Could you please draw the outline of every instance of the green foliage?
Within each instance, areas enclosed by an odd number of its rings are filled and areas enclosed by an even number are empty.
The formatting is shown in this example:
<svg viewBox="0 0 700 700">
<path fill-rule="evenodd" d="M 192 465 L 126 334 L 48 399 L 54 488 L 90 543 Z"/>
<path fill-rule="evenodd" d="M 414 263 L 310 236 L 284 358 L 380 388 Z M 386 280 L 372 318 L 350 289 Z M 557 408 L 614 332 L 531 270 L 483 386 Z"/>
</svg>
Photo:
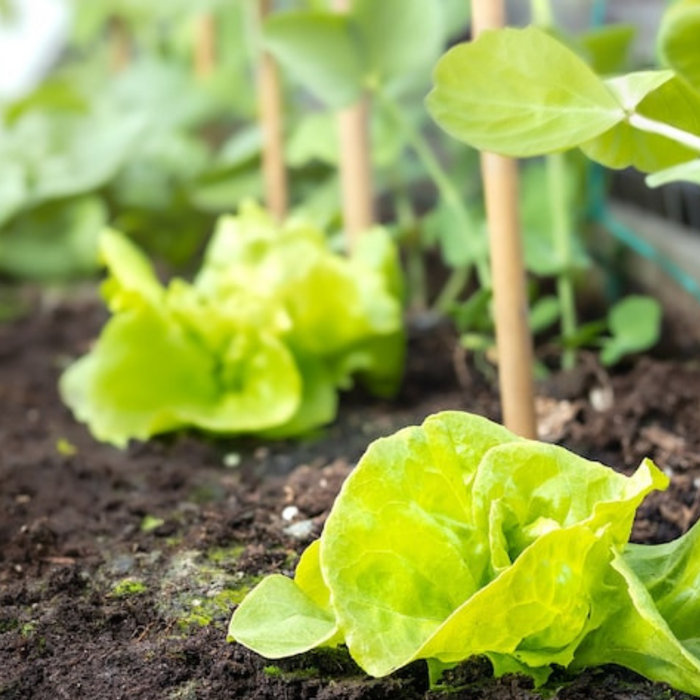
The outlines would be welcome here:
<svg viewBox="0 0 700 700">
<path fill-rule="evenodd" d="M 220 112 L 221 105 L 213 95 L 195 87 L 184 70 L 161 62 L 145 60 L 95 90 L 91 72 L 76 72 L 70 86 L 60 77 L 53 78 L 21 102 L 7 108 L 4 125 L 0 125 L 0 152 L 8 174 L 0 188 L 0 270 L 16 277 L 44 280 L 66 279 L 96 272 L 98 261 L 96 256 L 98 233 L 118 211 L 119 225 L 132 235 L 141 235 L 147 240 L 157 238 L 148 231 L 160 217 L 178 219 L 181 233 L 176 243 L 171 232 L 160 252 L 167 252 L 169 242 L 175 259 L 189 256 L 207 227 L 207 215 L 193 210 L 190 200 L 213 160 L 210 147 L 194 135 L 194 130 Z M 180 99 L 182 94 L 190 95 L 186 101 Z M 163 103 L 173 106 L 163 111 Z"/>
<path fill-rule="evenodd" d="M 700 159 L 696 159 L 691 161 L 674 166 L 650 175 L 646 179 L 647 184 L 651 187 L 656 187 L 673 182 L 682 181 L 700 185 Z"/>
<path fill-rule="evenodd" d="M 0 236 L 0 270 L 23 278 L 43 281 L 78 277 L 94 273 L 98 259 L 98 239 L 100 230 L 105 226 L 107 218 L 106 207 L 100 198 L 92 195 L 65 198 L 60 206 L 48 203 L 30 209 L 10 222 Z"/>
<path fill-rule="evenodd" d="M 131 578 L 125 578 L 116 583 L 111 590 L 110 595 L 115 598 L 126 598 L 143 594 L 147 591 L 147 586 L 142 581 Z"/>
<path fill-rule="evenodd" d="M 654 346 L 659 340 L 661 329 L 661 306 L 658 301 L 652 298 L 643 296 L 630 296 L 613 306 L 608 315 L 608 327 L 611 337 L 601 339 L 602 350 L 600 356 L 603 365 L 614 365 L 625 355 L 646 350 Z"/>
<path fill-rule="evenodd" d="M 700 118 L 697 113 L 700 108 L 700 94 L 695 93 L 669 71 L 646 71 L 618 77 L 606 81 L 606 85 L 618 98 L 629 114 L 635 113 L 664 123 L 693 134 L 700 134 Z M 625 120 L 589 142 L 582 145 L 583 152 L 590 158 L 608 167 L 618 169 L 632 166 L 643 172 L 651 172 L 684 162 L 696 155 L 696 151 L 681 143 L 671 140 L 665 136 L 636 128 L 629 120 Z"/>
<path fill-rule="evenodd" d="M 299 434 L 331 421 L 335 414 L 337 389 L 349 387 L 355 374 L 375 393 L 387 396 L 396 390 L 401 374 L 403 347 L 399 273 L 394 247 L 383 229 L 369 231 L 356 255 L 349 260 L 329 252 L 323 233 L 300 220 L 291 220 L 281 229 L 257 205 L 244 205 L 238 217 L 222 217 L 207 250 L 204 263 L 193 283 L 174 278 L 166 288 L 161 285 L 146 258 L 122 234 L 107 230 L 100 237 L 100 252 L 109 273 L 102 292 L 113 315 L 92 350 L 68 368 L 61 378 L 61 394 L 79 420 L 86 421 L 96 438 L 123 446 L 130 438 L 145 439 L 155 434 L 191 425 L 215 433 L 256 433 L 276 437 Z"/>
<path fill-rule="evenodd" d="M 578 37 L 578 43 L 583 51 L 585 57 L 595 72 L 600 75 L 612 74 L 620 71 L 626 62 L 628 52 L 635 33 L 635 27 L 631 25 L 616 24 L 598 27 L 589 31 Z"/>
<path fill-rule="evenodd" d="M 547 155 L 554 177 L 550 177 L 550 189 L 560 189 L 550 215 L 555 244 L 539 270 L 556 274 L 561 305 L 564 346 L 570 348 L 591 341 L 604 327 L 599 323 L 576 329 L 571 273 L 578 257 L 570 235 L 565 174 L 555 153 L 579 147 L 589 158 L 611 168 L 633 167 L 650 174 L 646 183 L 656 186 L 680 179 L 696 182 L 700 180 L 700 92 L 696 81 L 700 52 L 691 40 L 700 5 L 693 1 L 672 4 L 665 15 L 659 41 L 660 52 L 672 70 L 641 71 L 604 80 L 581 58 L 586 55 L 599 70 L 608 70 L 619 58 L 626 41 L 624 33 L 615 37 L 603 48 L 595 42 L 563 43 L 551 35 L 534 27 L 483 32 L 475 41 L 453 48 L 441 58 L 434 73 L 435 87 L 426 101 L 434 118 L 449 134 L 477 148 L 516 157 Z M 614 309 L 607 320 L 611 336 L 600 340 L 602 362 L 612 365 L 628 352 L 646 349 L 658 339 L 660 322 L 658 307 L 650 300 L 631 300 Z M 542 241 L 531 237 L 525 248 L 529 260 L 538 260 L 533 242 L 543 251 Z M 525 215 L 539 214 L 537 207 L 525 207 Z M 561 256 L 559 262 L 546 259 Z"/>
<path fill-rule="evenodd" d="M 545 162 L 533 161 L 525 166 L 521 172 L 520 216 L 521 220 L 526 269 L 539 277 L 554 277 L 590 267 L 591 261 L 580 237 L 574 235 L 565 247 L 557 240 L 555 219 L 553 213 L 552 201 L 556 193 L 551 186 L 551 179 Z M 562 200 L 562 209 L 566 212 L 570 230 L 576 226 L 575 213 L 581 209 L 583 203 L 580 194 L 585 185 L 582 175 L 582 170 L 569 158 L 564 164 L 560 185 Z"/>
<path fill-rule="evenodd" d="M 571 50 L 541 30 L 531 27 L 524 29 L 508 29 L 484 32 L 476 41 L 455 46 L 441 58 L 434 73 L 435 86 L 426 103 L 433 117 L 449 134 L 481 150 L 493 151 L 519 157 L 525 157 L 572 148 L 606 131 L 624 118 L 624 110 L 589 66 Z"/>
<path fill-rule="evenodd" d="M 700 31 L 700 2 L 696 0 L 682 0 L 671 5 L 664 15 L 657 37 L 658 52 L 662 61 L 672 68 L 676 73 L 693 86 L 694 90 L 700 90 L 700 52 L 698 48 L 697 38 Z"/>
<path fill-rule="evenodd" d="M 223 4 L 216 0 L 191 3 L 173 0 L 151 7 L 129 1 L 105 5 L 77 0 L 71 44 L 61 61 L 35 90 L 12 103 L 0 104 L 0 152 L 4 173 L 0 186 L 0 272 L 19 278 L 54 281 L 94 274 L 98 268 L 97 238 L 107 222 L 171 263 L 181 265 L 189 261 L 211 229 L 216 215 L 232 209 L 243 199 L 262 195 L 258 166 L 260 140 L 238 160 L 230 158 L 228 136 L 245 142 L 250 130 L 239 127 L 242 119 L 251 120 L 255 113 L 255 96 L 249 73 L 249 43 L 243 41 L 246 3 Z M 216 8 L 221 48 L 216 72 L 207 81 L 196 79 L 190 67 L 196 14 Z M 105 54 L 105 28 L 117 12 L 126 23 L 135 47 L 132 62 L 117 75 L 109 70 Z M 227 143 L 220 156 L 215 151 L 220 140 Z"/>
<path fill-rule="evenodd" d="M 364 72 L 356 39 L 346 17 L 328 12 L 314 12 L 298 10 L 293 12 L 274 14 L 267 21 L 265 27 L 265 46 L 287 69 L 303 77 L 304 82 L 313 93 L 329 105 L 340 107 L 350 104 L 358 98 L 363 86 Z"/>
<path fill-rule="evenodd" d="M 366 88 L 385 87 L 412 74 L 424 72 L 439 55 L 447 28 L 448 4 L 441 2 L 426 4 L 420 0 L 384 0 L 380 5 L 372 0 L 354 0 L 349 13 L 340 14 L 325 10 L 298 10 L 273 14 L 266 20 L 264 32 L 265 46 L 317 97 L 331 108 L 339 108 L 353 103 Z"/>
<path fill-rule="evenodd" d="M 674 12 L 688 5 L 680 3 L 669 10 L 661 45 L 674 59 L 667 56 L 672 67 L 679 66 L 679 76 L 670 71 L 645 71 L 603 80 L 571 49 L 537 28 L 507 29 L 483 33 L 476 41 L 453 48 L 439 62 L 435 72 L 435 87 L 428 99 L 428 106 L 435 120 L 451 135 L 478 148 L 517 157 L 533 156 L 581 147 L 587 156 L 611 168 L 623 168 L 631 165 L 643 171 L 652 172 L 685 163 L 700 152 L 700 95 L 692 81 L 692 69 L 680 60 L 681 55 L 686 57 L 689 64 L 698 60 L 700 53 L 681 36 L 686 29 L 674 24 Z"/>
<path fill-rule="evenodd" d="M 696 556 L 700 531 L 697 527 L 674 544 L 658 546 L 628 545 L 635 510 L 649 491 L 667 486 L 669 480 L 647 459 L 630 478 L 555 446 L 521 439 L 486 419 L 465 413 L 445 412 L 429 417 L 421 427 L 408 428 L 372 444 L 344 485 L 320 538 L 303 553 L 294 580 L 273 574 L 252 591 L 233 615 L 228 635 L 270 659 L 299 653 L 320 645 L 346 644 L 355 661 L 370 674 L 381 677 L 419 658 L 435 665 L 453 664 L 475 655 L 488 655 L 497 674 L 520 672 L 545 682 L 554 664 L 573 668 L 615 662 L 694 694 L 700 692 L 700 660 L 694 654 L 700 602 L 688 596 L 700 578 Z"/>
</svg>

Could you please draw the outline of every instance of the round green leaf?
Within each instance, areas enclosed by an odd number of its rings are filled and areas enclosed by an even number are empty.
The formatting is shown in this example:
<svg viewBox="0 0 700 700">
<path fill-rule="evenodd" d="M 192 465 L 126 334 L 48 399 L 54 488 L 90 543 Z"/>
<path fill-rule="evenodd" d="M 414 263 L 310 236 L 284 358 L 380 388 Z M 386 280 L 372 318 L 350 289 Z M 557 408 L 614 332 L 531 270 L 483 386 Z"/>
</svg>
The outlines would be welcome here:
<svg viewBox="0 0 700 700">
<path fill-rule="evenodd" d="M 476 41 L 453 48 L 439 62 L 434 75 L 435 87 L 428 97 L 428 108 L 439 125 L 454 137 L 480 149 L 517 157 L 526 157 L 572 148 L 605 132 L 626 117 L 623 108 L 601 80 L 576 54 L 539 29 L 531 27 L 524 29 L 508 29 L 484 32 Z"/>
<path fill-rule="evenodd" d="M 352 32 L 349 18 L 345 15 L 314 11 L 294 11 L 270 15 L 264 26 L 264 45 L 279 61 L 283 67 L 291 73 L 313 94 L 332 108 L 339 108 L 349 105 L 359 97 L 363 88 L 364 78 L 362 55 L 356 35 Z"/>
<path fill-rule="evenodd" d="M 700 134 L 700 94 L 692 90 L 685 82 L 666 71 L 635 73 L 608 81 L 608 87 L 616 94 L 629 113 L 634 111 L 643 116 L 695 135 Z M 670 167 L 689 160 L 697 155 L 694 150 L 666 137 L 638 129 L 624 121 L 582 146 L 583 152 L 590 158 L 608 167 L 618 169 L 632 166 L 643 172 L 651 172 Z"/>
<path fill-rule="evenodd" d="M 683 0 L 671 6 L 664 15 L 657 38 L 657 45 L 660 58 L 697 90 L 700 90 L 700 54 L 698 40 L 700 33 L 700 0 Z"/>
<path fill-rule="evenodd" d="M 612 337 L 603 341 L 603 348 L 601 354 L 601 361 L 606 365 L 612 365 L 619 361 L 625 355 L 645 350 L 653 346 L 658 340 L 660 335 L 662 310 L 660 304 L 655 299 L 643 296 L 634 295 L 625 298 L 613 307 L 608 316 L 608 324 Z"/>
</svg>

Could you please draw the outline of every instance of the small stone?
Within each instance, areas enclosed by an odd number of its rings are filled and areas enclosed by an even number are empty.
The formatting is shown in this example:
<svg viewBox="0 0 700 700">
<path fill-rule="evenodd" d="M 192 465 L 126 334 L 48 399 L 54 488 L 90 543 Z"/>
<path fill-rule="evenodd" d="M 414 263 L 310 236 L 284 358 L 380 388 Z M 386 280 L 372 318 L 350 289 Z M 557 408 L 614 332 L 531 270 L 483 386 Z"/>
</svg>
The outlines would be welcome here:
<svg viewBox="0 0 700 700">
<path fill-rule="evenodd" d="M 284 533 L 298 540 L 304 540 L 310 537 L 314 528 L 314 522 L 310 518 L 293 523 L 284 529 Z"/>
<path fill-rule="evenodd" d="M 299 513 L 298 507 L 294 505 L 291 505 L 284 508 L 281 514 L 282 519 L 287 522 L 291 522 Z"/>
<path fill-rule="evenodd" d="M 589 399 L 592 406 L 597 412 L 604 412 L 612 408 L 614 401 L 614 394 L 611 387 L 598 386 L 591 389 L 589 393 Z"/>
<path fill-rule="evenodd" d="M 223 463 L 226 468 L 235 468 L 239 466 L 241 462 L 241 454 L 234 452 L 226 454 L 223 458 Z"/>
</svg>

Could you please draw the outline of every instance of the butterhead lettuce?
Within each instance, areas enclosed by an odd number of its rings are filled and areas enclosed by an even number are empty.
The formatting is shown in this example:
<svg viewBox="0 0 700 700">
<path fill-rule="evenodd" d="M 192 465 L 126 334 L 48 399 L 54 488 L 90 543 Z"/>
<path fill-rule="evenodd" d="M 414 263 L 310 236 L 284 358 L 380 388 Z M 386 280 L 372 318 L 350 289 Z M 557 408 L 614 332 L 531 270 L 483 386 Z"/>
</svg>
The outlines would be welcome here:
<svg viewBox="0 0 700 700">
<path fill-rule="evenodd" d="M 124 235 L 108 229 L 101 235 L 100 250 L 108 275 L 101 290 L 112 315 L 91 351 L 73 363 L 60 378 L 60 391 L 65 402 L 97 438 L 123 447 L 131 438 L 146 439 L 155 434 L 188 426 L 222 434 L 259 434 L 272 437 L 300 434 L 334 419 L 338 389 L 349 387 L 357 376 L 376 394 L 386 396 L 396 390 L 401 377 L 404 350 L 399 271 L 395 249 L 387 233 L 379 227 L 367 233 L 353 258 L 345 258 L 330 251 L 323 233 L 303 221 L 292 220 L 280 228 L 260 207 L 249 202 L 236 217 L 222 217 L 207 250 L 202 268 L 192 282 L 174 278 L 166 287 L 158 280 L 149 261 Z"/>
<path fill-rule="evenodd" d="M 372 443 L 342 488 L 321 536 L 302 556 L 294 580 L 276 574 L 262 581 L 233 613 L 228 636 L 269 658 L 298 654 L 316 646 L 345 644 L 355 661 L 372 676 L 383 676 L 417 659 L 427 659 L 434 671 L 476 655 L 488 656 L 496 673 L 522 672 L 543 683 L 554 664 L 573 668 L 593 664 L 618 663 L 692 693 L 700 692 L 700 663 L 695 655 L 700 619 L 700 575 L 698 534 L 690 534 L 676 544 L 650 547 L 628 545 L 635 510 L 649 491 L 667 486 L 668 478 L 646 459 L 630 478 L 560 447 L 518 438 L 499 425 L 469 413 L 445 412 L 429 417 L 422 426 L 408 428 Z"/>
</svg>

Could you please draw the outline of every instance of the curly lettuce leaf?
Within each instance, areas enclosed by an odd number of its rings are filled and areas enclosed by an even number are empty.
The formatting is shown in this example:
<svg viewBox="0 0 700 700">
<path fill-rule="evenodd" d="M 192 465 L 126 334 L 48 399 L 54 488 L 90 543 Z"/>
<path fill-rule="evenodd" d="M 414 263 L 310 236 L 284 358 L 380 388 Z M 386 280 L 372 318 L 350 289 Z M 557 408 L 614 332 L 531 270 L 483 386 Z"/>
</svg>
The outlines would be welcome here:
<svg viewBox="0 0 700 700">
<path fill-rule="evenodd" d="M 696 632 L 700 599 L 692 593 L 700 582 L 697 560 L 700 534 L 687 536 L 676 545 L 652 549 L 627 545 L 636 508 L 651 489 L 667 487 L 668 479 L 647 459 L 630 478 L 559 447 L 521 439 L 486 419 L 465 413 L 443 412 L 428 418 L 422 426 L 404 429 L 371 445 L 342 489 L 320 539 L 303 556 L 295 580 L 275 588 L 275 604 L 293 608 L 295 599 L 304 596 L 293 625 L 274 623 L 267 583 L 255 588 L 233 614 L 228 635 L 264 655 L 300 653 L 310 647 L 344 642 L 355 661 L 371 675 L 381 676 L 417 659 L 427 659 L 434 669 L 478 655 L 488 655 L 497 674 L 513 671 L 530 674 L 539 684 L 547 679 L 553 664 L 575 667 L 616 662 L 696 694 L 699 688 Z"/>
<path fill-rule="evenodd" d="M 207 252 L 205 265 L 195 281 L 196 288 L 226 294 L 233 287 L 253 289 L 260 295 L 275 302 L 288 320 L 285 339 L 296 356 L 322 358 L 334 386 L 345 388 L 351 387 L 353 375 L 358 374 L 370 390 L 384 397 L 396 392 L 401 379 L 405 350 L 401 302 L 402 289 L 401 274 L 395 247 L 386 230 L 376 227 L 365 234 L 354 256 L 349 259 L 330 253 L 322 233 L 301 219 L 292 219 L 280 228 L 266 212 L 253 203 L 243 204 L 239 217 L 222 217 Z"/>
<path fill-rule="evenodd" d="M 108 306 L 113 313 L 136 306 L 141 302 L 159 305 L 162 301 L 164 290 L 150 263 L 143 253 L 118 231 L 106 228 L 101 235 L 99 245 L 100 258 L 109 271 L 109 276 L 102 286 L 102 294 Z"/>
<path fill-rule="evenodd" d="M 599 664 L 611 659 L 653 680 L 667 683 L 675 688 L 693 695 L 700 695 L 700 597 L 697 593 L 700 587 L 700 527 L 697 523 L 691 530 L 677 540 L 661 545 L 631 545 L 611 562 L 614 571 L 610 573 L 612 595 L 610 600 L 611 614 L 602 626 L 581 645 L 574 662 L 575 667 Z"/>
<path fill-rule="evenodd" d="M 113 315 L 91 352 L 68 369 L 61 380 L 61 395 L 80 421 L 86 421 L 96 438 L 122 446 L 131 438 L 144 439 L 161 432 L 191 426 L 215 433 L 252 434 L 278 438 L 302 434 L 331 421 L 337 412 L 338 389 L 349 387 L 357 374 L 373 392 L 384 397 L 398 388 L 403 364 L 404 344 L 396 252 L 385 230 L 369 233 L 364 255 L 350 261 L 329 251 L 322 232 L 297 219 L 280 228 L 264 210 L 251 203 L 244 205 L 238 217 L 222 217 L 206 254 L 204 265 L 192 284 L 176 278 L 164 288 L 146 257 L 123 234 L 107 229 L 100 238 L 100 253 L 109 273 L 101 291 Z"/>
<path fill-rule="evenodd" d="M 63 399 L 79 420 L 87 422 L 95 438 L 124 447 L 130 438 L 144 440 L 156 434 L 192 425 L 214 432 L 248 432 L 276 425 L 289 419 L 296 411 L 300 400 L 301 380 L 292 357 L 283 344 L 271 337 L 240 334 L 233 338 L 227 350 L 217 357 L 182 326 L 174 322 L 172 317 L 149 305 L 115 315 L 107 324 L 92 351 L 69 367 L 61 377 L 60 388 Z"/>
</svg>

